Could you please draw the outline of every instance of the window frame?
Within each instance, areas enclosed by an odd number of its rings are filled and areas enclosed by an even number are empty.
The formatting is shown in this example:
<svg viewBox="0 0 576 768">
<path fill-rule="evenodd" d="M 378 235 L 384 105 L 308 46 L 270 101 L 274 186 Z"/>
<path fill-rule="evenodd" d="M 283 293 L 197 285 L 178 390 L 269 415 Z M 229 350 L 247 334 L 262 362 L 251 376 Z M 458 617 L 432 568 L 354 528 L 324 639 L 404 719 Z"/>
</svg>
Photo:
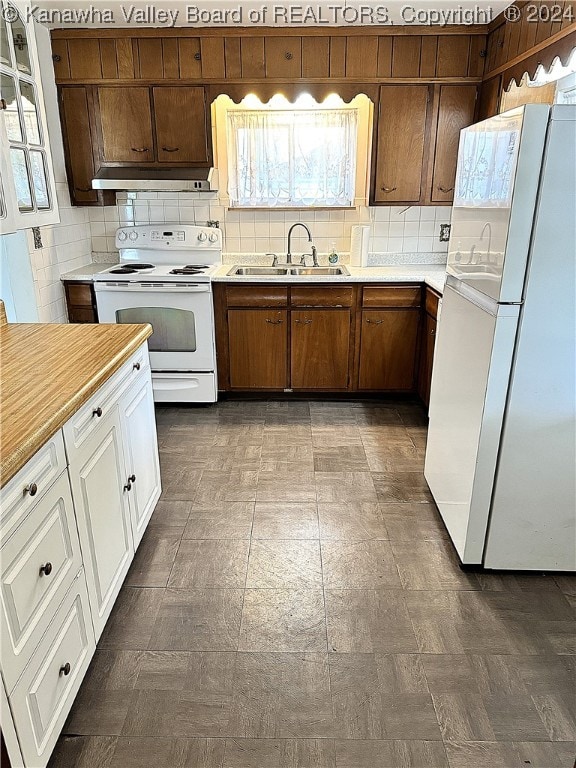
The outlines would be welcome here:
<svg viewBox="0 0 576 768">
<path fill-rule="evenodd" d="M 8 140 L 4 110 L 0 110 L 0 138 L 2 146 L 0 153 L 0 194 L 5 206 L 0 205 L 0 226 L 3 234 L 33 227 L 59 223 L 60 220 L 45 103 L 35 26 L 34 21 L 26 21 L 26 3 L 21 0 L 0 0 L 2 7 L 12 6 L 18 13 L 26 34 L 31 73 L 27 74 L 18 69 L 11 26 L 7 24 L 11 67 L 0 62 L 0 72 L 12 78 L 15 83 L 15 96 L 22 135 L 22 141 Z M 11 148 L 24 150 L 27 174 L 31 192 L 33 207 L 29 210 L 20 210 L 10 156 Z M 31 142 L 26 133 L 26 126 L 22 102 L 22 84 L 28 85 L 33 89 L 40 143 Z M 36 201 L 33 168 L 31 156 L 32 151 L 39 153 L 43 164 L 49 208 L 39 208 Z"/>
</svg>

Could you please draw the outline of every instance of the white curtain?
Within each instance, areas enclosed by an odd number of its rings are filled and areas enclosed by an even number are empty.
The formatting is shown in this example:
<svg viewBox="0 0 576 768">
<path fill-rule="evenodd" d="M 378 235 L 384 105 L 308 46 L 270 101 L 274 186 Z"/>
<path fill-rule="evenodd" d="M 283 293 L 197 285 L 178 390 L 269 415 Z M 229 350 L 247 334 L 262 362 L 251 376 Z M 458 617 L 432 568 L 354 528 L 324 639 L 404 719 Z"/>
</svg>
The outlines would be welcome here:
<svg viewBox="0 0 576 768">
<path fill-rule="evenodd" d="M 228 111 L 228 124 L 229 194 L 232 206 L 245 207 L 293 207 L 352 206 L 354 202 L 357 143 L 357 110 L 351 109 L 323 110 L 282 110 Z"/>
</svg>

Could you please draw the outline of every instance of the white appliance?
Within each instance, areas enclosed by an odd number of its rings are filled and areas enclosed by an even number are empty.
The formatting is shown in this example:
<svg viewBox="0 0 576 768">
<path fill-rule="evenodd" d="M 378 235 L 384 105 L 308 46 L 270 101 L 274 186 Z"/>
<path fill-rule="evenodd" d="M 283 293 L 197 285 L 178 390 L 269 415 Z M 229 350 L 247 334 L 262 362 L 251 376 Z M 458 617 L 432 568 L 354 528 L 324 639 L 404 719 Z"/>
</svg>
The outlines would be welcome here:
<svg viewBox="0 0 576 768">
<path fill-rule="evenodd" d="M 216 364 L 211 276 L 222 261 L 222 233 L 218 228 L 160 224 L 117 229 L 116 245 L 119 249 L 121 262 L 95 275 L 95 292 L 100 323 L 150 323 L 155 331 L 148 340 L 155 402 L 215 402 L 217 398 Z"/>
<path fill-rule="evenodd" d="M 425 476 L 462 563 L 494 569 L 576 570 L 576 223 L 576 106 L 527 105 L 475 125 L 461 132 L 446 284 L 438 330 L 433 372 Z"/>
</svg>

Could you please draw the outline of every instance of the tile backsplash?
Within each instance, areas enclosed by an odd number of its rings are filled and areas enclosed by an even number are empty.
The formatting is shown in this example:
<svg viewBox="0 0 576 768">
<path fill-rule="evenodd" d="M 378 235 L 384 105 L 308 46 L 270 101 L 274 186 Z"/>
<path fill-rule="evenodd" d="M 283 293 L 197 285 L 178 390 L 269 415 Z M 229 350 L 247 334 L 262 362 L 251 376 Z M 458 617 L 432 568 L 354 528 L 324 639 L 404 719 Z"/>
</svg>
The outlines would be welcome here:
<svg viewBox="0 0 576 768">
<path fill-rule="evenodd" d="M 269 252 L 281 254 L 286 251 L 286 235 L 291 224 L 299 220 L 308 225 L 320 254 L 328 253 L 333 242 L 338 252 L 343 254 L 349 252 L 351 227 L 356 224 L 368 224 L 371 229 L 370 245 L 371 261 L 377 256 L 405 263 L 445 263 L 448 243 L 440 241 L 440 225 L 450 223 L 451 208 L 447 206 L 432 207 L 362 207 L 351 210 L 278 211 L 272 210 L 232 210 L 222 206 L 217 194 L 189 193 L 139 192 L 135 193 L 117 193 L 117 206 L 89 209 L 92 250 L 99 254 L 116 254 L 114 239 L 117 227 L 152 223 L 205 225 L 208 220 L 218 220 L 224 233 L 224 251 L 228 253 L 261 254 Z M 302 229 L 294 231 L 293 249 L 296 254 L 308 251 L 306 237 Z"/>
</svg>

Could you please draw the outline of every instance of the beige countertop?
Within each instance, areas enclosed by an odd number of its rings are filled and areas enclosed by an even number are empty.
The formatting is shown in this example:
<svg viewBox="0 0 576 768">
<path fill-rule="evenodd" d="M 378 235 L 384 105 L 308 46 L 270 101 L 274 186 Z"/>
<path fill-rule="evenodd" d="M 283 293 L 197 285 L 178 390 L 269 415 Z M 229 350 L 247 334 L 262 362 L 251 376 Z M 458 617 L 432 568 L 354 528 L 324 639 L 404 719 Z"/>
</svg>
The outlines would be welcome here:
<svg viewBox="0 0 576 768">
<path fill-rule="evenodd" d="M 0 365 L 2 385 L 0 389 L 0 485 L 6 484 L 42 446 L 147 339 L 152 333 L 151 325 L 105 325 L 21 324 L 16 323 L 0 326 Z"/>
<path fill-rule="evenodd" d="M 407 282 L 424 283 L 443 294 L 445 279 L 445 266 L 441 265 L 420 264 L 408 265 L 383 265 L 371 267 L 357 267 L 345 265 L 351 276 L 334 277 L 326 276 L 309 276 L 305 278 L 293 276 L 264 276 L 238 277 L 228 276 L 228 272 L 232 269 L 233 264 L 223 264 L 212 277 L 214 282 L 287 283 L 319 283 L 374 282 Z M 107 264 L 93 263 L 76 269 L 61 276 L 61 281 L 92 281 L 94 274 L 106 268 Z"/>
</svg>

